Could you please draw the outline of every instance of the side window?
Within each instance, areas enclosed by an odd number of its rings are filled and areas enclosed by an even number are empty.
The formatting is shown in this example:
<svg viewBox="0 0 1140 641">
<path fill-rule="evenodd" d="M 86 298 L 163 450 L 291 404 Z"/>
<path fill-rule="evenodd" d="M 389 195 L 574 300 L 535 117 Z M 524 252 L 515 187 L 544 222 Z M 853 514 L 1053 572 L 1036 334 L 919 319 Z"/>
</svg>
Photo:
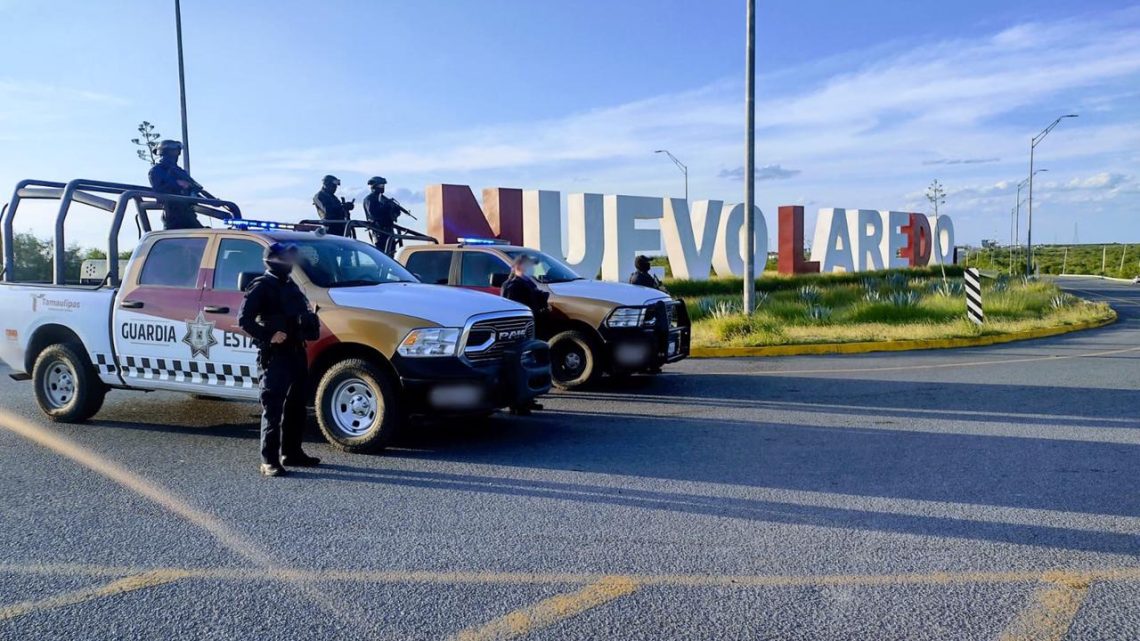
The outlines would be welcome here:
<svg viewBox="0 0 1140 641">
<path fill-rule="evenodd" d="M 139 285 L 192 288 L 196 286 L 198 274 L 202 258 L 207 242 L 207 238 L 170 238 L 157 241 L 149 251 L 139 277 Z"/>
<path fill-rule="evenodd" d="M 464 252 L 462 256 L 460 282 L 460 286 L 479 287 L 492 287 L 492 275 L 497 274 L 507 275 L 511 270 L 506 263 L 496 255 L 484 252 L 476 251 L 474 252 Z"/>
<path fill-rule="evenodd" d="M 243 272 L 264 272 L 263 257 L 265 248 L 260 244 L 254 241 L 243 239 L 228 238 L 220 240 L 212 287 L 216 290 L 238 291 L 240 277 Z"/>
<path fill-rule="evenodd" d="M 428 251 L 419 251 L 412 253 L 408 260 L 406 268 L 419 278 L 421 282 L 429 284 L 448 284 L 450 269 L 452 258 L 452 251 Z"/>
</svg>

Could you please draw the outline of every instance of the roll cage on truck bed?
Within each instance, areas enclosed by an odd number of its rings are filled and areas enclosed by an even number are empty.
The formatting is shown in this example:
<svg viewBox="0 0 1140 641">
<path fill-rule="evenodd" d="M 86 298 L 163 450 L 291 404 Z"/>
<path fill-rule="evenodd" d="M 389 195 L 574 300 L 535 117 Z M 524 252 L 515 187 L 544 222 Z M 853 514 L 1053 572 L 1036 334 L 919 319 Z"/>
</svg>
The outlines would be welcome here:
<svg viewBox="0 0 1140 641">
<path fill-rule="evenodd" d="M 325 226 L 308 221 L 295 224 L 246 220 L 237 204 L 221 199 L 166 195 L 138 185 L 80 179 L 67 182 L 22 180 L 0 216 L 4 260 L 0 285 L 0 308 L 4 308 L 0 357 L 17 380 L 33 379 L 37 403 L 48 417 L 61 422 L 83 421 L 97 413 L 108 389 L 161 390 L 240 400 L 257 400 L 260 372 L 256 348 L 236 323 L 246 284 L 261 274 L 263 249 L 273 242 L 297 243 L 306 259 L 293 276 L 321 316 L 321 335 L 307 347 L 314 385 L 310 391 L 321 431 L 332 445 L 351 452 L 382 449 L 409 415 L 484 415 L 505 407 L 525 406 L 551 388 L 548 346 L 534 339 L 534 318 L 528 309 L 509 301 L 420 283 L 400 265 L 369 244 L 354 239 L 357 228 L 375 232 L 367 222 L 353 221 L 345 238 L 325 234 Z M 23 200 L 58 200 L 50 282 L 28 282 L 17 270 L 14 221 Z M 65 222 L 75 202 L 111 213 L 104 269 L 73 279 L 65 247 Z M 222 227 L 153 231 L 149 214 L 172 202 L 191 203 L 196 214 L 224 223 Z M 125 270 L 118 261 L 120 232 L 131 206 L 140 239 Z"/>
</svg>

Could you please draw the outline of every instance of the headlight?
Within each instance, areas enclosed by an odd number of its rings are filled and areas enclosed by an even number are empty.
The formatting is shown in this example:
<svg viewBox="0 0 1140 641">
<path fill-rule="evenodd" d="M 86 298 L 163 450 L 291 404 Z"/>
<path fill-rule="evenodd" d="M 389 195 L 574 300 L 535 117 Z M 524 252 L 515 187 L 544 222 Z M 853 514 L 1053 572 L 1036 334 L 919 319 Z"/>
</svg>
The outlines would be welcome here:
<svg viewBox="0 0 1140 641">
<path fill-rule="evenodd" d="M 638 307 L 618 307 L 611 313 L 606 322 L 607 326 L 614 328 L 640 327 L 646 309 Z"/>
<path fill-rule="evenodd" d="M 461 328 L 421 328 L 410 331 L 400 344 L 397 351 L 400 355 L 408 357 L 422 357 L 455 356 L 461 332 Z"/>
</svg>

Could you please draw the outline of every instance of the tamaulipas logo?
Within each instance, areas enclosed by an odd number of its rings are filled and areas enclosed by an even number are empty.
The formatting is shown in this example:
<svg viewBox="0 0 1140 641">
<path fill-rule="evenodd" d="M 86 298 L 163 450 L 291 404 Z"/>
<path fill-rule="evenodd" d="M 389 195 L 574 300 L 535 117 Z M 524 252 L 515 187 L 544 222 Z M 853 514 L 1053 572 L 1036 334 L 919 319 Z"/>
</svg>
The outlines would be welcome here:
<svg viewBox="0 0 1140 641">
<path fill-rule="evenodd" d="M 63 299 L 50 298 L 48 294 L 40 293 L 31 294 L 32 308 L 32 312 L 41 311 L 62 311 L 69 312 L 79 309 L 81 306 L 80 302 L 71 300 Z"/>
<path fill-rule="evenodd" d="M 481 206 L 468 186 L 441 184 L 427 186 L 428 234 L 447 244 L 464 237 L 495 237 L 561 257 L 582 276 L 591 277 L 600 272 L 604 280 L 623 280 L 631 271 L 635 255 L 664 248 L 674 278 L 704 280 L 712 276 L 742 276 L 744 272 L 744 206 L 716 200 L 696 201 L 690 206 L 684 199 L 596 194 L 569 194 L 564 238 L 561 194 L 555 191 L 484 188 Z M 828 208 L 819 210 L 809 261 L 804 258 L 804 214 L 802 205 L 779 207 L 779 272 L 784 274 L 814 272 L 851 272 L 954 262 L 954 228 L 950 217 L 889 210 Z M 755 208 L 755 234 L 756 276 L 763 272 L 768 252 L 768 226 L 762 210 Z M 656 221 L 661 229 L 644 229 L 639 221 Z"/>
</svg>

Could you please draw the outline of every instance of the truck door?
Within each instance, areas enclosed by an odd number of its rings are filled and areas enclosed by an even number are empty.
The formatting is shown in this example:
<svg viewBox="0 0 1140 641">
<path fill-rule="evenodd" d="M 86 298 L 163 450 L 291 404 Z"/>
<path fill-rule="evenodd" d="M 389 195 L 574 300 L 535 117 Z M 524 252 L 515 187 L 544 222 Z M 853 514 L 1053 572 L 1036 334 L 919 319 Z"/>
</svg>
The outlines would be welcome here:
<svg viewBox="0 0 1140 641">
<path fill-rule="evenodd" d="M 510 266 L 499 256 L 490 252 L 474 250 L 474 251 L 462 251 L 458 279 L 458 285 L 465 288 L 474 289 L 497 295 L 501 294 L 501 284 L 498 286 L 494 285 L 495 275 L 499 275 L 503 281 L 510 272 Z"/>
<path fill-rule="evenodd" d="M 206 279 L 201 302 L 202 317 L 211 327 L 215 344 L 210 360 L 214 384 L 227 389 L 224 396 L 256 397 L 258 372 L 256 348 L 249 337 L 241 331 L 236 321 L 245 294 L 240 288 L 242 274 L 261 274 L 264 270 L 263 256 L 266 245 L 246 237 L 231 237 L 221 236 L 217 242 L 212 260 L 207 261 Z"/>
<path fill-rule="evenodd" d="M 210 239 L 205 235 L 162 238 L 153 243 L 142 258 L 141 267 L 127 277 L 117 299 L 112 322 L 116 361 L 121 375 L 127 384 L 144 388 L 169 389 L 197 392 L 205 388 L 205 380 L 197 374 L 202 360 L 209 358 L 212 345 L 202 331 L 199 304 L 204 279 L 202 264 Z"/>
<path fill-rule="evenodd" d="M 452 268 L 453 251 L 425 249 L 411 252 L 404 266 L 423 283 L 430 284 L 448 285 Z"/>
</svg>

